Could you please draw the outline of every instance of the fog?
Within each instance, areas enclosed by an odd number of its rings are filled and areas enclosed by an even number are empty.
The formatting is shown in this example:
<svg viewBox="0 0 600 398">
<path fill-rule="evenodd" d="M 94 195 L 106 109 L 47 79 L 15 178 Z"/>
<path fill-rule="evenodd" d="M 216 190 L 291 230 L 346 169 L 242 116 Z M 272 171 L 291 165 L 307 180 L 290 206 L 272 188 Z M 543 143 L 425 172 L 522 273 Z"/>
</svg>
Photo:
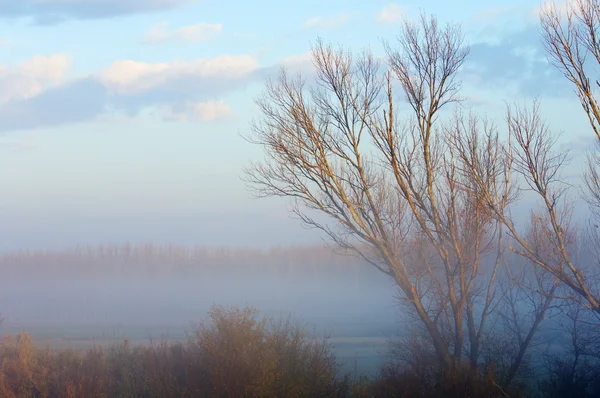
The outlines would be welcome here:
<svg viewBox="0 0 600 398">
<path fill-rule="evenodd" d="M 40 214 L 20 214 L 14 209 L 10 215 L 2 212 L 0 207 L 0 250 L 6 251 L 42 249 L 63 250 L 68 249 L 75 245 L 90 242 L 133 242 L 137 243 L 152 242 L 159 244 L 174 243 L 185 245 L 194 245 L 200 242 L 207 246 L 248 246 L 266 249 L 274 245 L 291 245 L 320 244 L 322 236 L 319 232 L 305 229 L 284 210 L 279 214 L 274 215 L 269 212 L 225 212 L 177 214 L 168 213 L 164 215 L 141 215 L 132 210 L 130 214 L 117 213 L 79 215 L 50 208 Z"/>
<path fill-rule="evenodd" d="M 343 368 L 373 375 L 385 357 L 386 340 L 398 335 L 400 315 L 393 282 L 380 273 L 355 257 L 336 255 L 326 248 L 312 247 L 277 249 L 265 251 L 192 248 L 169 245 L 131 245 L 127 244 L 80 248 L 61 251 L 24 251 L 4 254 L 0 258 L 5 277 L 0 281 L 1 312 L 5 320 L 2 326 L 3 334 L 26 330 L 38 341 L 51 347 L 83 348 L 96 344 L 109 344 L 125 337 L 139 344 L 162 338 L 182 339 L 193 323 L 201 322 L 213 304 L 232 306 L 252 306 L 276 320 L 289 317 L 317 337 L 329 336 L 339 359 L 347 364 Z"/>
<path fill-rule="evenodd" d="M 289 319 L 317 338 L 329 337 L 335 355 L 343 364 L 341 371 L 355 372 L 359 375 L 374 376 L 388 357 L 388 341 L 402 336 L 410 325 L 407 313 L 400 305 L 397 288 L 391 279 L 357 257 L 338 254 L 324 246 L 280 247 L 266 250 L 195 247 L 167 244 L 137 243 L 77 247 L 63 250 L 12 251 L 0 254 L 0 264 L 3 274 L 0 284 L 0 311 L 4 319 L 0 329 L 2 335 L 29 332 L 40 347 L 86 349 L 95 346 L 109 346 L 127 339 L 137 344 L 147 344 L 163 339 L 171 341 L 185 339 L 194 326 L 203 321 L 213 305 L 244 307 L 249 306 L 259 310 L 260 315 L 271 317 L 275 321 Z M 551 317 L 541 325 L 538 336 L 548 349 L 562 350 L 568 337 L 559 325 L 564 319 Z M 529 322 L 526 302 L 524 303 L 523 322 Z"/>
</svg>

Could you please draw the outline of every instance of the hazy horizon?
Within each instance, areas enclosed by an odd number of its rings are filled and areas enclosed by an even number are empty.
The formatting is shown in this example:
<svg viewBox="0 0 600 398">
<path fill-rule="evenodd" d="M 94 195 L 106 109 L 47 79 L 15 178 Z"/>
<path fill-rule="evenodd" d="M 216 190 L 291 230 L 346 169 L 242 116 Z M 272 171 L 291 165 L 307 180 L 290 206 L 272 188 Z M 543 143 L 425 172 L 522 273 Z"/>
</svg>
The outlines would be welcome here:
<svg viewBox="0 0 600 398">
<path fill-rule="evenodd" d="M 289 319 L 316 337 L 330 336 L 340 360 L 347 361 L 345 369 L 352 370 L 356 358 L 359 371 L 374 375 L 385 357 L 387 339 L 397 336 L 401 319 L 393 282 L 355 257 L 337 255 L 322 246 L 275 248 L 269 250 L 215 249 L 204 247 L 146 244 L 123 244 L 119 245 L 83 246 L 78 249 L 0 253 L 0 296 L 2 321 L 0 335 L 28 332 L 40 346 L 54 348 L 89 348 L 93 345 L 107 346 L 127 339 L 136 344 L 145 344 L 162 339 L 183 340 L 193 325 L 204 321 L 212 305 L 256 308 L 261 316 L 269 316 L 275 321 Z"/>
</svg>

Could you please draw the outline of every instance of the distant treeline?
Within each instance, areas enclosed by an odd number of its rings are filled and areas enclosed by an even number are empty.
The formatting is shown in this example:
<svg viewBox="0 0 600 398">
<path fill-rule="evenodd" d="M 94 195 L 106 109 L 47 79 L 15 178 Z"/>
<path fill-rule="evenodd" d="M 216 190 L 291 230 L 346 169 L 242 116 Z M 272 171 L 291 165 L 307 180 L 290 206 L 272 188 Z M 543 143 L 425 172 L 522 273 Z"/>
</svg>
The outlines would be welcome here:
<svg viewBox="0 0 600 398">
<path fill-rule="evenodd" d="M 274 247 L 266 250 L 227 247 L 211 248 L 201 246 L 193 247 L 171 244 L 143 243 L 139 244 L 123 243 L 121 244 L 89 245 L 81 246 L 66 250 L 24 250 L 0 254 L 0 268 L 4 278 L 17 277 L 48 277 L 64 275 L 75 276 L 112 275 L 124 275 L 133 274 L 137 276 L 180 275 L 187 275 L 191 273 L 231 275 L 232 272 L 253 273 L 261 273 L 267 271 L 275 276 L 288 274 L 324 277 L 329 271 L 339 276 L 339 270 L 353 277 L 372 276 L 375 272 L 357 257 L 323 246 Z"/>
<path fill-rule="evenodd" d="M 386 277 L 354 256 L 340 254 L 325 246 L 301 247 L 278 247 L 265 250 L 225 248 L 190 247 L 169 244 L 124 244 L 81 246 L 69 250 L 55 251 L 40 250 L 5 253 L 0 255 L 0 304 L 0 314 L 6 318 L 5 326 L 44 322 L 86 322 L 90 321 L 164 324 L 186 324 L 197 317 L 213 302 L 243 305 L 248 300 L 264 309 L 273 308 L 300 311 L 298 306 L 304 309 L 304 314 L 316 315 L 315 303 L 326 303 L 323 307 L 341 314 L 346 307 L 359 305 L 372 307 L 372 313 L 381 308 L 381 296 L 391 297 L 392 292 L 381 288 L 392 285 Z"/>
</svg>

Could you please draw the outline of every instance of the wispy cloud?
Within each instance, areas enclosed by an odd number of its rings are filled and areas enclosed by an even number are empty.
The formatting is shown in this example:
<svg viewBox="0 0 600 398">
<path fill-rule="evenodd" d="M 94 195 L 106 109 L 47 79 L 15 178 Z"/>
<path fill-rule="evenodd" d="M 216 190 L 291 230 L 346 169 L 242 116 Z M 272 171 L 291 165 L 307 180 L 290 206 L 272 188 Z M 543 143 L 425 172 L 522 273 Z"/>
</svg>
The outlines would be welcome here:
<svg viewBox="0 0 600 398">
<path fill-rule="evenodd" d="M 143 37 L 143 42 L 151 44 L 159 44 L 167 42 L 178 41 L 192 43 L 209 40 L 213 38 L 222 31 L 222 24 L 215 24 L 201 23 L 193 25 L 185 26 L 170 30 L 167 22 L 163 22 L 152 27 Z"/>
<path fill-rule="evenodd" d="M 64 81 L 65 74 L 71 64 L 71 60 L 69 56 L 65 54 L 59 53 L 46 56 L 41 55 L 35 56 L 13 67 L 0 67 L 0 105 L 11 100 L 20 100 L 30 98 L 37 95 L 43 91 Z"/>
<path fill-rule="evenodd" d="M 148 63 L 130 60 L 118 61 L 103 71 L 89 76 L 48 86 L 24 86 L 15 94 L 0 103 L 0 132 L 53 126 L 75 122 L 92 121 L 110 114 L 117 114 L 129 117 L 135 116 L 145 109 L 155 109 L 163 118 L 171 120 L 214 121 L 226 119 L 233 116 L 230 106 L 219 99 L 224 95 L 263 77 L 271 70 L 260 67 L 256 57 L 241 55 L 224 55 L 209 59 L 198 59 L 185 62 L 179 61 L 159 63 Z M 43 62 L 32 60 L 18 67 L 36 78 L 54 80 L 64 78 L 60 68 L 47 68 Z M 0 77 L 0 89 L 7 86 Z"/>
<path fill-rule="evenodd" d="M 210 122 L 232 118 L 234 115 L 230 106 L 223 101 L 207 101 L 203 102 L 196 102 L 186 103 L 176 106 L 166 106 L 163 115 L 166 120 L 185 121 Z"/>
<path fill-rule="evenodd" d="M 99 73 L 99 78 L 112 92 L 120 94 L 135 94 L 158 89 L 162 90 L 171 89 L 188 91 L 191 85 L 197 87 L 197 84 L 206 84 L 215 89 L 219 83 L 227 87 L 226 81 L 234 81 L 243 77 L 256 70 L 259 66 L 257 59 L 250 55 L 224 55 L 209 59 L 200 59 L 184 62 L 178 61 L 163 63 L 148 63 L 129 60 L 115 62 L 106 71 Z"/>
<path fill-rule="evenodd" d="M 337 27 L 342 25 L 348 21 L 348 16 L 342 13 L 341 15 L 329 17 L 325 17 L 317 16 L 310 18 L 304 22 L 304 28 L 330 28 Z"/>
<path fill-rule="evenodd" d="M 71 19 L 90 19 L 105 18 L 123 15 L 150 12 L 173 9 L 184 5 L 198 2 L 200 0 L 0 0 L 0 18 L 15 18 L 28 17 L 40 24 L 52 24 Z"/>
<path fill-rule="evenodd" d="M 395 23 L 402 20 L 404 18 L 406 11 L 406 7 L 400 5 L 395 3 L 390 3 L 383 8 L 377 16 L 377 21 L 381 23 Z"/>
<path fill-rule="evenodd" d="M 286 67 L 286 70 L 292 73 L 301 73 L 305 75 L 314 71 L 314 67 L 312 59 L 312 55 L 311 50 L 303 53 L 286 57 L 281 61 L 282 66 Z"/>
</svg>

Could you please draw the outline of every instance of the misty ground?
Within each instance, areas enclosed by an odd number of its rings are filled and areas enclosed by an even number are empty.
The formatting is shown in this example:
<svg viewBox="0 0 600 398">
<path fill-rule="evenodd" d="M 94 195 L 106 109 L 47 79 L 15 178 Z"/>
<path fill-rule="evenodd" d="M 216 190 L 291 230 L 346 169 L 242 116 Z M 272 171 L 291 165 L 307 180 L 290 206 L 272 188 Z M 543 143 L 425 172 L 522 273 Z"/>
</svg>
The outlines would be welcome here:
<svg viewBox="0 0 600 398">
<path fill-rule="evenodd" d="M 6 276 L 0 283 L 1 311 L 5 319 L 0 335 L 14 334 L 24 330 L 30 333 L 38 345 L 56 348 L 88 348 L 94 345 L 107 345 L 127 339 L 134 343 L 145 343 L 162 339 L 173 340 L 184 339 L 192 324 L 202 321 L 212 304 L 232 306 L 255 306 L 263 314 L 277 319 L 289 317 L 318 338 L 328 335 L 338 359 L 345 363 L 344 370 L 372 376 L 385 358 L 386 340 L 397 336 L 400 330 L 398 301 L 394 298 L 395 288 L 385 277 L 354 258 L 333 255 L 326 250 L 303 249 L 283 250 L 265 253 L 254 252 L 184 253 L 152 246 L 134 251 L 125 249 L 107 252 L 94 248 L 85 252 L 45 252 L 6 254 L 0 260 Z"/>
</svg>

